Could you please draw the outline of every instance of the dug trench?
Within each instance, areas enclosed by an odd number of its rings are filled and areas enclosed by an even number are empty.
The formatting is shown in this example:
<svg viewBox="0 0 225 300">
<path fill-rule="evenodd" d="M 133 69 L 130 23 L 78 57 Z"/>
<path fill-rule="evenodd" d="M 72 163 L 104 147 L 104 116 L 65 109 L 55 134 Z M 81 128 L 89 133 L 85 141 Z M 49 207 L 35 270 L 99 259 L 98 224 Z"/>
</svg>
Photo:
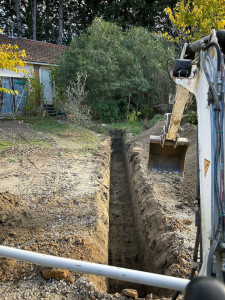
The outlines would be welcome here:
<svg viewBox="0 0 225 300">
<path fill-rule="evenodd" d="M 184 178 L 154 173 L 148 175 L 146 171 L 148 152 L 149 134 L 159 135 L 164 124 L 160 123 L 134 137 L 121 137 L 119 132 L 112 136 L 111 179 L 111 199 L 109 199 L 110 173 L 110 139 L 96 134 L 88 149 L 83 142 L 90 135 L 75 131 L 65 133 L 60 136 L 45 134 L 33 131 L 27 124 L 16 121 L 0 122 L 0 137 L 2 141 L 9 141 L 7 148 L 0 150 L 1 167 L 0 172 L 0 243 L 4 245 L 54 255 L 103 264 L 109 264 L 151 272 L 181 277 L 185 277 L 189 275 L 195 236 L 194 216 L 195 146 L 195 126 L 185 124 L 183 135 L 191 140 L 192 144 L 187 154 Z M 73 296 L 77 299 L 112 299 L 112 295 L 107 294 L 107 281 L 104 277 L 63 273 L 64 283 L 55 281 L 54 272 L 49 272 L 50 279 L 43 279 L 43 268 L 28 264 L 0 258 L 0 299 L 69 299 Z M 166 291 L 144 286 L 137 286 L 128 282 L 124 283 L 109 280 L 109 293 L 120 292 L 123 287 L 137 289 L 140 297 L 145 297 L 147 293 L 152 293 L 159 297 L 172 295 L 173 291 Z M 88 284 L 82 276 L 91 280 L 92 284 Z M 126 299 L 118 294 L 114 298 Z M 121 158 L 124 152 L 125 164 Z"/>
<path fill-rule="evenodd" d="M 116 131 L 111 132 L 111 141 L 112 139 L 111 147 L 112 149 L 110 175 L 110 192 L 109 215 L 109 265 L 120 267 L 137 270 L 140 270 L 140 252 L 138 240 L 138 233 L 136 228 L 135 217 L 133 210 L 131 201 L 127 171 L 123 149 L 123 131 L 116 130 Z M 110 279 L 108 292 L 112 294 L 130 286 L 138 291 L 139 296 L 146 296 L 146 288 L 147 287 L 117 280 Z"/>
<path fill-rule="evenodd" d="M 155 173 L 147 174 L 147 168 L 149 141 L 149 134 L 160 135 L 163 124 L 159 123 L 152 128 L 135 137 L 127 138 L 122 138 L 122 133 L 118 131 L 112 134 L 111 174 L 109 217 L 109 263 L 116 266 L 179 277 L 188 278 L 190 270 L 195 238 L 194 205 L 195 177 L 195 166 L 196 130 L 195 126 L 188 124 L 184 126 L 183 136 L 189 138 L 192 143 L 186 157 L 186 165 L 184 177 Z M 109 280 L 109 292 L 121 291 L 125 286 L 137 290 L 141 298 L 151 293 L 157 297 L 170 297 L 174 291 Z"/>
</svg>

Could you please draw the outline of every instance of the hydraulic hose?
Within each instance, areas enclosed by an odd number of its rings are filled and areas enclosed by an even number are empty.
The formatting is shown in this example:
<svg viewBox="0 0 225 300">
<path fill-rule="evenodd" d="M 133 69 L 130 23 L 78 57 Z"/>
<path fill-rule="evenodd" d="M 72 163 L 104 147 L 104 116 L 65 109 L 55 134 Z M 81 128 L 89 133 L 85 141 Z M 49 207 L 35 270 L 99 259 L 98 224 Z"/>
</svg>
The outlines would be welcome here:
<svg viewBox="0 0 225 300">
<path fill-rule="evenodd" d="M 211 202 L 212 216 L 211 214 L 212 220 L 212 231 L 213 235 L 215 232 L 215 142 L 214 123 L 214 118 L 213 103 L 210 103 L 210 108 L 211 126 L 211 160 L 212 164 L 211 169 Z"/>
<path fill-rule="evenodd" d="M 224 211 L 222 203 L 224 196 L 224 158 L 223 149 L 224 145 L 223 140 L 223 119 L 224 115 L 223 102 L 223 97 L 219 98 L 218 93 L 214 86 L 214 75 L 211 61 L 204 51 L 202 54 L 203 59 L 202 63 L 203 65 L 203 69 L 209 85 L 209 92 L 211 92 L 213 97 L 209 101 L 210 105 L 211 125 L 211 142 L 212 146 L 211 150 L 212 154 L 211 160 L 212 160 L 212 207 L 212 232 L 213 238 L 208 257 L 207 266 L 207 276 L 211 276 L 212 271 L 213 257 L 217 247 L 223 228 L 223 221 L 222 216 L 224 215 Z M 218 89 L 221 96 L 222 94 L 220 89 L 221 71 L 222 68 L 221 63 L 221 54 L 219 46 L 217 43 L 212 42 L 202 48 L 205 50 L 209 49 L 210 47 L 215 46 L 217 53 L 217 73 L 219 73 L 218 80 Z M 215 231 L 215 199 L 216 197 L 219 215 L 218 220 L 217 228 Z M 206 57 L 211 67 L 211 79 L 206 66 L 206 65 Z M 214 120 L 214 113 L 213 100 L 216 100 L 215 116 Z M 215 132 L 214 127 L 216 130 L 216 142 L 215 139 Z"/>
<path fill-rule="evenodd" d="M 209 74 L 206 66 L 206 56 L 207 58 L 207 59 L 210 63 L 211 75 L 214 79 L 213 69 L 211 66 L 212 64 L 208 55 L 203 51 L 202 54 L 202 62 L 204 73 L 206 77 L 208 83 L 210 87 L 211 91 L 213 95 L 213 97 L 217 104 L 219 102 L 219 98 L 215 87 L 214 84 L 214 80 L 212 82 L 212 79 Z"/>
<path fill-rule="evenodd" d="M 213 42 L 211 42 L 202 47 L 202 50 L 206 50 L 205 51 L 209 49 L 210 47 L 214 46 L 216 48 L 217 54 L 217 72 L 220 71 L 221 71 L 221 53 L 220 48 L 218 44 L 219 43 Z"/>
<path fill-rule="evenodd" d="M 222 217 L 219 217 L 217 230 L 215 236 L 211 245 L 208 257 L 207 266 L 207 276 L 211 277 L 212 273 L 212 271 L 213 257 L 216 250 L 217 245 L 220 237 L 221 232 L 222 234 L 223 225 L 223 221 Z"/>
</svg>

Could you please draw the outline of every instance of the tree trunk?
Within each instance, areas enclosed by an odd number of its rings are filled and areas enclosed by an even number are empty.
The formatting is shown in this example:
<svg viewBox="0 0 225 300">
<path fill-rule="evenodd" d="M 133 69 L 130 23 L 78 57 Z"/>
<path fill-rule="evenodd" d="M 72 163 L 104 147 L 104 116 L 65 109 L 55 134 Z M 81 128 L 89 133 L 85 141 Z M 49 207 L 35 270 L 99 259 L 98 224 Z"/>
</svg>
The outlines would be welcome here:
<svg viewBox="0 0 225 300">
<path fill-rule="evenodd" d="M 49 0 L 46 0 L 45 3 L 46 8 L 45 13 L 45 24 L 46 22 L 45 29 L 45 36 L 46 42 L 49 42 Z"/>
<path fill-rule="evenodd" d="M 33 0 L 32 3 L 32 28 L 33 36 L 33 40 L 36 40 L 37 36 L 37 33 L 36 20 L 37 4 L 37 1 L 35 0 Z"/>
<path fill-rule="evenodd" d="M 22 37 L 22 25 L 20 11 L 20 0 L 15 0 L 15 9 L 17 22 L 17 26 L 18 36 L 21 37 Z"/>
<path fill-rule="evenodd" d="M 57 44 L 62 45 L 63 29 L 63 0 L 59 0 L 59 15 L 58 30 L 58 39 Z"/>
</svg>

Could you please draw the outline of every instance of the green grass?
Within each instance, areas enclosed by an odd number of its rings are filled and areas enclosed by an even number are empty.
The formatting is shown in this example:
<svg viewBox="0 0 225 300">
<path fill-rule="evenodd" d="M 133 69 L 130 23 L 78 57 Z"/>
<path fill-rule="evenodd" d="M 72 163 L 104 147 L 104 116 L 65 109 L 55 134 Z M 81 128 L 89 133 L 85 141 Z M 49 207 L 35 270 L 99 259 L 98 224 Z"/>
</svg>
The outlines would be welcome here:
<svg viewBox="0 0 225 300">
<path fill-rule="evenodd" d="M 136 135 L 140 133 L 143 129 L 143 124 L 145 123 L 141 120 L 142 121 L 138 121 L 133 124 L 133 127 L 129 122 L 119 123 L 115 123 L 111 124 L 111 128 L 113 129 L 117 129 L 124 130 L 127 134 L 132 133 L 132 135 Z"/>
<path fill-rule="evenodd" d="M 131 134 L 134 136 L 142 132 L 144 127 L 144 121 L 142 120 L 141 120 L 134 122 L 133 127 L 130 122 L 122 122 L 118 123 L 104 124 L 104 127 L 102 124 L 94 125 L 94 130 L 97 132 L 105 134 L 111 130 L 115 129 L 122 130 L 127 134 Z M 145 121 L 147 128 L 149 128 L 155 125 L 157 122 L 165 120 L 164 119 L 164 115 L 156 114 L 151 120 Z"/>
<path fill-rule="evenodd" d="M 29 124 L 32 129 L 39 132 L 48 132 L 57 134 L 58 133 L 62 131 L 67 131 L 65 130 L 71 129 L 72 126 L 69 124 L 52 119 L 48 118 L 38 117 L 21 117 L 21 118 L 25 123 Z"/>
<path fill-rule="evenodd" d="M 86 129 L 82 127 L 79 127 L 67 122 L 68 121 L 39 117 L 21 117 L 22 120 L 26 123 L 34 130 L 39 132 L 48 133 L 54 134 L 62 138 L 67 136 L 76 137 L 76 139 L 80 140 L 84 140 L 88 142 L 92 142 L 94 143 L 99 141 L 98 137 L 93 133 Z"/>
<path fill-rule="evenodd" d="M 4 149 L 13 145 L 14 144 L 10 141 L 0 141 L 0 149 Z"/>
<path fill-rule="evenodd" d="M 52 149 L 53 147 L 53 145 L 52 145 L 47 141 L 42 140 L 30 139 L 29 142 L 31 145 L 35 145 L 43 147 L 45 149 Z"/>
<path fill-rule="evenodd" d="M 148 127 L 153 127 L 156 123 L 164 120 L 165 119 L 164 115 L 159 114 L 155 114 L 157 115 L 153 115 L 155 116 L 150 120 L 148 125 L 150 126 Z"/>
<path fill-rule="evenodd" d="M 97 124 L 93 125 L 93 130 L 99 133 L 104 135 L 109 133 L 108 132 L 115 129 L 122 130 L 126 133 L 129 134 L 136 135 L 140 133 L 143 129 L 143 121 L 138 121 L 134 123 L 133 128 L 129 122 L 125 122 L 106 124 Z"/>
<path fill-rule="evenodd" d="M 84 128 L 73 125 L 65 121 L 57 120 L 48 118 L 38 117 L 21 117 L 22 120 L 30 125 L 30 127 L 36 131 L 45 133 L 48 132 L 56 135 L 60 137 L 67 136 L 75 137 L 79 141 L 85 140 L 88 143 L 99 143 L 99 138 L 92 132 Z M 132 126 L 130 122 L 125 122 L 106 124 L 104 126 L 101 124 L 93 124 L 91 128 L 94 131 L 103 135 L 108 134 L 109 131 L 114 129 L 123 130 L 127 134 L 136 135 L 143 131 L 144 120 L 138 120 Z M 163 120 L 165 116 L 157 114 L 152 119 L 147 122 L 147 127 L 152 127 L 156 123 Z"/>
<path fill-rule="evenodd" d="M 13 163 L 17 161 L 14 159 L 9 158 L 8 161 L 8 162 Z"/>
</svg>

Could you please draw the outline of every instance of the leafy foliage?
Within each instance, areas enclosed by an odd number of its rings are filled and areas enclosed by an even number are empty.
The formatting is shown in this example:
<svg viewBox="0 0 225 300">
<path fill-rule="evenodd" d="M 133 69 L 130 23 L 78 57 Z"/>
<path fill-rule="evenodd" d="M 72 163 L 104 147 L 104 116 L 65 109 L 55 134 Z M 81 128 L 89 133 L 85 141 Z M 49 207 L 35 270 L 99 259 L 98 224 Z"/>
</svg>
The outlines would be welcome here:
<svg viewBox="0 0 225 300">
<path fill-rule="evenodd" d="M 129 122 L 131 125 L 133 129 L 135 123 L 137 122 L 139 114 L 140 116 L 141 114 L 142 113 L 135 111 L 133 111 L 133 112 L 129 114 Z"/>
<path fill-rule="evenodd" d="M 184 42 L 196 40 L 200 38 L 209 34 L 212 28 L 217 30 L 224 29 L 225 25 L 225 11 L 224 0 L 188 0 L 186 1 L 182 0 L 178 1 L 176 6 L 173 10 L 169 7 L 166 8 L 165 11 L 172 25 L 173 29 L 172 34 L 166 33 L 165 32 L 164 36 L 182 45 Z"/>
<path fill-rule="evenodd" d="M 64 26 L 63 37 L 63 44 L 69 44 L 73 37 L 79 35 L 88 28 L 96 16 L 110 22 L 118 24 L 120 28 L 128 29 L 134 26 L 141 26 L 151 30 L 155 26 L 156 16 L 162 19 L 164 15 L 163 9 L 168 6 L 172 7 L 176 2 L 176 0 L 165 0 L 161 1 L 151 0 L 124 0 L 120 1 L 116 0 L 105 1 L 99 0 L 63 0 L 63 22 Z M 15 5 L 16 0 L 1 0 L 1 8 L 0 15 L 2 28 L 4 28 L 4 33 L 9 35 L 13 32 L 17 35 L 32 39 L 33 34 L 32 6 L 34 6 L 34 1 L 30 0 L 20 0 L 20 11 L 19 15 L 20 21 L 17 17 Z M 36 0 L 36 36 L 37 40 L 57 43 L 57 38 L 59 26 L 59 0 Z M 18 23 L 21 23 L 20 29 L 18 31 Z"/>
<path fill-rule="evenodd" d="M 183 125 L 184 123 L 188 123 L 192 124 L 197 125 L 198 123 L 197 111 L 190 110 L 188 111 L 183 115 L 182 121 Z"/>
<path fill-rule="evenodd" d="M 32 71 L 28 73 L 27 73 L 25 77 L 26 83 L 24 89 L 26 93 L 25 105 L 24 110 L 25 108 L 25 114 L 29 116 L 41 115 L 43 109 L 41 105 L 43 102 L 43 87 L 38 77 Z"/>
<path fill-rule="evenodd" d="M 26 57 L 26 55 L 25 50 L 19 50 L 17 45 L 11 45 L 1 44 L 0 47 L 0 69 L 4 69 L 5 68 L 9 70 L 13 71 L 17 73 L 21 72 L 25 73 L 27 71 L 22 68 L 25 66 L 25 62 L 22 59 Z M 18 94 L 18 92 L 16 91 L 0 87 L 0 92 L 4 92 L 14 94 L 14 93 Z"/>
<path fill-rule="evenodd" d="M 163 115 L 158 114 L 154 115 L 154 116 L 149 122 L 149 127 L 153 127 L 156 123 L 164 120 L 165 118 L 165 116 Z"/>
<path fill-rule="evenodd" d="M 143 117 L 147 117 L 155 110 L 163 111 L 168 101 L 168 94 L 170 90 L 169 81 L 165 65 L 167 58 L 173 55 L 173 49 L 168 44 L 162 42 L 160 38 L 156 38 L 144 28 L 133 27 L 129 30 L 124 32 L 116 24 L 107 22 L 97 18 L 85 33 L 73 40 L 68 50 L 64 52 L 60 62 L 59 69 L 54 72 L 54 78 L 58 91 L 62 91 L 64 87 L 69 85 L 75 80 L 77 72 L 83 72 L 87 74 L 86 87 L 88 93 L 86 101 L 91 107 L 93 116 L 106 122 L 113 122 L 119 119 L 125 119 L 127 112 L 128 101 L 129 102 L 131 111 L 136 110 L 140 111 Z"/>
</svg>

